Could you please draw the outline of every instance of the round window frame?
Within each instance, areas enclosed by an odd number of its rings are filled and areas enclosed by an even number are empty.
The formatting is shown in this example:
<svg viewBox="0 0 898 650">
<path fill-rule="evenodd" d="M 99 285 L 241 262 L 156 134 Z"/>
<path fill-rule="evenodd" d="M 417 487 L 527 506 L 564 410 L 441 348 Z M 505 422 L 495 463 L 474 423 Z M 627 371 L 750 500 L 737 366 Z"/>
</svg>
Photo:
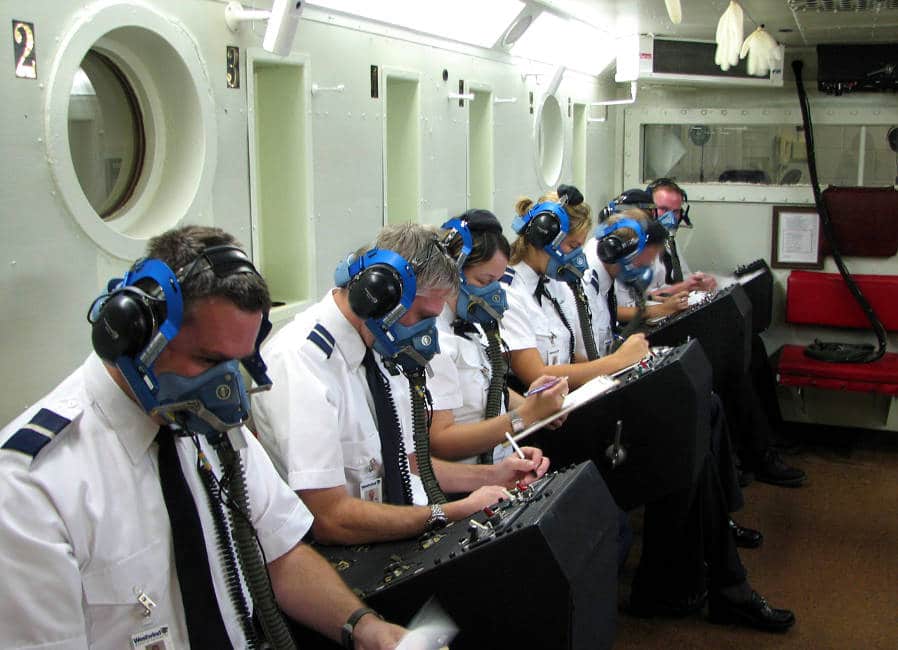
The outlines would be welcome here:
<svg viewBox="0 0 898 650">
<path fill-rule="evenodd" d="M 180 22 L 142 5 L 96 3 L 79 12 L 60 40 L 48 77 L 44 125 L 46 148 L 52 176 L 66 209 L 88 235 L 102 250 L 127 261 L 142 256 L 149 238 L 187 220 L 201 223 L 203 208 L 209 204 L 217 159 L 217 129 L 213 92 L 199 46 Z M 92 208 L 77 179 L 68 138 L 68 111 L 70 91 L 76 71 L 91 48 L 109 58 L 127 78 L 139 102 L 143 118 L 146 157 L 131 197 L 113 219 L 105 220 Z M 140 38 L 123 38 L 135 30 L 139 31 Z M 165 87 L 178 87 L 178 93 L 169 93 Z"/>
<path fill-rule="evenodd" d="M 564 114 L 560 103 L 555 95 L 547 94 L 542 99 L 534 116 L 533 141 L 535 171 L 540 186 L 545 190 L 550 190 L 555 188 L 560 180 L 564 164 L 565 144 Z M 552 142 L 557 143 L 553 160 L 546 160 L 546 152 L 541 146 L 547 113 L 546 108 L 550 100 L 555 104 L 556 115 L 552 116 L 554 120 L 557 116 L 557 121 L 548 126 L 557 127 L 557 132 L 553 134 Z M 551 164 L 552 168 L 546 169 Z"/>
<path fill-rule="evenodd" d="M 146 156 L 146 131 L 144 125 L 143 112 L 136 92 L 127 76 L 119 67 L 114 60 L 96 48 L 91 48 L 85 56 L 85 60 L 90 55 L 98 58 L 101 64 L 106 66 L 109 72 L 121 86 L 122 93 L 131 113 L 135 155 L 135 159 L 128 169 L 128 178 L 124 180 L 124 188 L 114 200 L 110 202 L 108 195 L 104 201 L 110 203 L 109 207 L 102 211 L 98 211 L 94 208 L 98 215 L 103 221 L 108 222 L 118 218 L 129 203 L 134 195 L 143 174 L 144 160 Z M 83 68 L 84 58 L 79 66 Z M 69 142 L 71 152 L 71 136 Z"/>
</svg>

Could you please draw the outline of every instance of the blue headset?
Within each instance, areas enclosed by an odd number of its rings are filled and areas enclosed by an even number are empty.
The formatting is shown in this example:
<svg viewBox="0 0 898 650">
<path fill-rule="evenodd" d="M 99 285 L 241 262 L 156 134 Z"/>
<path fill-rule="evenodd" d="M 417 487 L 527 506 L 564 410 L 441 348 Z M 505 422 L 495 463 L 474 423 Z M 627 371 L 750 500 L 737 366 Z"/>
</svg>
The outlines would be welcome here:
<svg viewBox="0 0 898 650">
<path fill-rule="evenodd" d="M 335 271 L 335 286 L 348 289 L 349 304 L 354 313 L 365 321 L 366 326 L 375 338 L 374 348 L 388 362 L 399 366 L 409 373 L 423 368 L 439 350 L 435 318 L 424 319 L 411 326 L 405 326 L 398 322 L 410 308 L 416 296 L 416 280 L 412 265 L 400 255 L 390 250 L 374 248 L 361 255 L 352 254 L 338 264 Z"/>
<path fill-rule="evenodd" d="M 462 218 L 454 218 L 444 223 L 440 228 L 455 232 L 462 240 L 462 248 L 456 263 L 458 268 L 460 279 L 460 287 L 456 309 L 457 317 L 468 322 L 478 324 L 486 324 L 499 321 L 507 307 L 507 297 L 504 289 L 497 280 L 482 287 L 477 287 L 468 283 L 463 268 L 465 263 L 473 248 L 473 236 L 466 220 Z"/>
<path fill-rule="evenodd" d="M 650 283 L 653 272 L 652 267 L 638 267 L 633 263 L 638 255 L 644 250 L 647 244 L 647 235 L 645 229 L 637 220 L 626 218 L 614 222 L 601 224 L 594 230 L 594 235 L 597 240 L 597 252 L 599 258 L 603 263 L 620 265 L 620 278 L 627 284 L 638 284 L 645 287 Z M 636 233 L 636 238 L 623 239 L 614 232 L 627 227 Z"/>
<path fill-rule="evenodd" d="M 214 440 L 224 432 L 245 422 L 250 414 L 249 397 L 236 360 L 220 363 L 196 377 L 183 377 L 169 372 L 156 376 L 154 365 L 160 354 L 180 330 L 183 320 L 183 299 L 179 277 L 160 259 L 145 258 L 137 261 L 123 277 L 110 279 L 105 293 L 94 300 L 87 314 L 92 327 L 92 345 L 99 356 L 119 369 L 145 411 L 151 415 L 162 414 L 174 425 L 189 433 L 206 435 Z M 200 260 L 205 259 L 216 274 L 222 276 L 244 272 L 258 273 L 245 253 L 236 246 L 222 245 L 208 248 L 186 267 L 181 279 L 190 274 Z M 240 361 L 262 391 L 272 384 L 259 351 L 260 345 L 272 328 L 266 312 L 263 316 L 253 355 Z"/>
<path fill-rule="evenodd" d="M 587 261 L 581 247 L 566 254 L 562 253 L 560 246 L 569 232 L 569 217 L 562 204 L 547 201 L 535 205 L 524 215 L 515 216 L 511 226 L 517 234 L 523 235 L 528 242 L 546 251 L 550 255 L 546 273 L 548 277 L 567 282 L 578 282 L 587 268 Z"/>
</svg>

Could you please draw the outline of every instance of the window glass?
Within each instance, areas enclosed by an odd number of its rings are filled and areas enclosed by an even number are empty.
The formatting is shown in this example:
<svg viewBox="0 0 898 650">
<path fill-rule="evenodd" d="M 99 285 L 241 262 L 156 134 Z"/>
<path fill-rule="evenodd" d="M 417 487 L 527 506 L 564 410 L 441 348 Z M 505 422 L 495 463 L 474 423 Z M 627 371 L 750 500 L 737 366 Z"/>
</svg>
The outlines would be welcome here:
<svg viewBox="0 0 898 650">
<path fill-rule="evenodd" d="M 144 144 L 145 140 L 140 110 L 134 91 L 123 73 L 108 57 L 91 49 L 84 58 L 74 78 L 69 98 L 68 117 L 68 134 L 73 166 L 82 189 L 91 205 L 102 219 L 113 218 L 132 195 L 139 177 L 145 152 Z"/>
</svg>

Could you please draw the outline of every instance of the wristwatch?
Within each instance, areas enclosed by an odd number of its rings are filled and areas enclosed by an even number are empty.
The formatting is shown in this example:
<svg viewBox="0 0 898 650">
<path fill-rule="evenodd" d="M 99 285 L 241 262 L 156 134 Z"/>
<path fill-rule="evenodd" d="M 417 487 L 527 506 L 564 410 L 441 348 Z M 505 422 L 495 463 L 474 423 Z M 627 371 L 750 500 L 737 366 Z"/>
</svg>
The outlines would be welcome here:
<svg viewBox="0 0 898 650">
<path fill-rule="evenodd" d="M 526 428 L 525 423 L 522 417 L 516 409 L 511 409 L 513 410 L 507 412 L 511 422 L 513 431 L 516 434 L 522 432 Z"/>
<path fill-rule="evenodd" d="M 425 532 L 429 532 L 442 529 L 448 524 L 448 518 L 442 508 L 439 504 L 430 504 L 431 513 L 425 524 Z"/>
<path fill-rule="evenodd" d="M 370 607 L 363 607 L 354 611 L 343 625 L 341 629 L 341 638 L 342 646 L 348 650 L 354 650 L 355 646 L 354 629 L 361 618 L 367 614 L 372 614 L 383 620 L 383 617 Z"/>
</svg>

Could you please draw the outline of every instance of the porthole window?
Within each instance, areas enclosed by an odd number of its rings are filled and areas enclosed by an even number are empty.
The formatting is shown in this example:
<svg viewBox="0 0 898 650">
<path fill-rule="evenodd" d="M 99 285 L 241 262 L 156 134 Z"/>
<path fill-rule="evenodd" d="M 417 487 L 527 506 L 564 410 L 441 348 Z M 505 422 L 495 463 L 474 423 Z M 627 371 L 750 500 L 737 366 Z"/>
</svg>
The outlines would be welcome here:
<svg viewBox="0 0 898 650">
<path fill-rule="evenodd" d="M 126 76 L 110 58 L 92 49 L 83 59 L 73 78 L 68 107 L 68 135 L 72 161 L 78 181 L 89 203 L 103 220 L 113 219 L 127 203 L 133 194 L 142 169 L 145 155 L 145 136 L 142 115 L 136 95 Z"/>
<path fill-rule="evenodd" d="M 552 188 L 557 184 L 561 174 L 564 148 L 563 118 L 560 105 L 554 95 L 549 95 L 544 100 L 536 117 L 535 143 L 536 147 L 536 164 L 539 178 L 545 188 Z"/>
<path fill-rule="evenodd" d="M 150 238 L 180 223 L 211 223 L 218 140 L 212 77 L 200 55 L 201 49 L 185 25 L 141 2 L 88 2 L 66 26 L 49 67 L 46 98 L 46 151 L 54 182 L 67 211 L 102 250 L 122 260 L 132 260 L 142 255 Z"/>
</svg>

